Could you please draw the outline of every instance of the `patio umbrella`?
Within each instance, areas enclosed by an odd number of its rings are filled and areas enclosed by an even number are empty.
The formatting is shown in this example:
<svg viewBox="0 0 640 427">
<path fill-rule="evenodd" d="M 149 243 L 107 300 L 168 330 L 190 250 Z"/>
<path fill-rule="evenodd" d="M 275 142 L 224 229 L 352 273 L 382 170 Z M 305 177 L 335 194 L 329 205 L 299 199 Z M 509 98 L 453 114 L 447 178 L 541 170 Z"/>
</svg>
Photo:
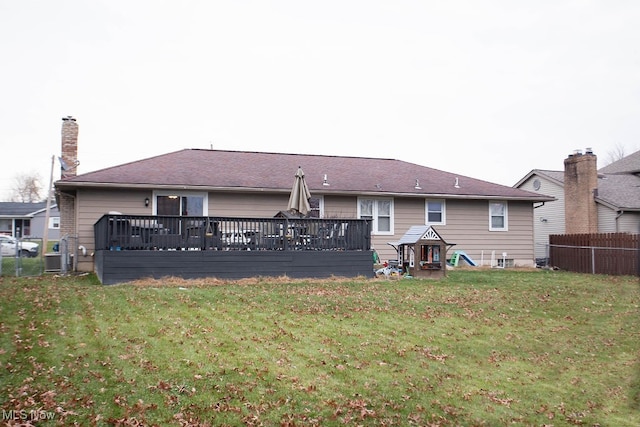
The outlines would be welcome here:
<svg viewBox="0 0 640 427">
<path fill-rule="evenodd" d="M 290 196 L 288 207 L 289 211 L 296 211 L 304 216 L 309 212 L 311 208 L 309 202 L 311 195 L 305 181 L 303 170 L 299 167 L 295 175 L 295 179 Z"/>
</svg>

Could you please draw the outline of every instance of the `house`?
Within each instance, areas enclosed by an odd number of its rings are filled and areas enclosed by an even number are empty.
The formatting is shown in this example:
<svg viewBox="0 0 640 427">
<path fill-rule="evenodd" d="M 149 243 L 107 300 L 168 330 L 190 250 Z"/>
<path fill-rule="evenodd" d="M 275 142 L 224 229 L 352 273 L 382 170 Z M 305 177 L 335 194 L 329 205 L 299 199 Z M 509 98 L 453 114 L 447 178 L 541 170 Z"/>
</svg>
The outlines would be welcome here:
<svg viewBox="0 0 640 427">
<path fill-rule="evenodd" d="M 387 243 L 396 241 L 413 225 L 433 225 L 442 237 L 481 263 L 488 264 L 492 254 L 507 254 L 507 265 L 534 266 L 533 223 L 535 206 L 554 199 L 546 195 L 496 184 L 461 175 L 389 158 L 355 157 L 198 149 L 184 149 L 177 151 L 79 175 L 69 171 L 55 184 L 57 201 L 62 213 L 62 232 L 79 235 L 79 244 L 87 248 L 87 256 L 79 259 L 78 268 L 85 271 L 94 270 L 93 260 L 89 255 L 95 250 L 94 225 L 105 214 L 113 211 L 129 215 L 222 216 L 229 217 L 272 217 L 286 208 L 296 171 L 301 166 L 312 197 L 311 202 L 315 217 L 369 219 L 371 224 L 371 245 L 382 259 L 397 259 L 396 250 Z M 63 123 L 62 157 L 66 164 L 77 164 L 77 122 L 66 119 Z"/>
<path fill-rule="evenodd" d="M 557 171 L 534 169 L 517 182 L 513 187 L 554 197 L 555 201 L 546 202 L 535 205 L 534 227 L 535 255 L 537 259 L 547 259 L 549 235 L 560 234 L 603 233 L 621 232 L 638 233 L 640 229 L 640 151 L 639 151 L 597 170 L 597 157 L 591 149 L 586 149 L 584 154 L 579 150 L 569 155 L 564 161 L 564 170 Z"/>
<path fill-rule="evenodd" d="M 44 233 L 45 220 L 46 216 L 46 202 L 32 203 L 8 202 L 0 202 L 0 234 L 9 235 L 15 237 L 25 237 L 29 236 L 38 237 L 42 237 Z M 60 237 L 60 213 L 56 204 L 52 204 L 51 207 L 48 226 L 48 239 L 57 241 Z"/>
</svg>

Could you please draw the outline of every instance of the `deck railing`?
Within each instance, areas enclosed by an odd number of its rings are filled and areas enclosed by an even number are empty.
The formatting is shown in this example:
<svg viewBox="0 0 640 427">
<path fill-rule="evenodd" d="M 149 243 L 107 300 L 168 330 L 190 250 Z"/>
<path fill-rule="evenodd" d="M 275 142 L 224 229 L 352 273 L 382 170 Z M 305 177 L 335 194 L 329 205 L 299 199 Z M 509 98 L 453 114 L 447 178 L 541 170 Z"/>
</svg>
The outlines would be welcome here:
<svg viewBox="0 0 640 427">
<path fill-rule="evenodd" d="M 94 233 L 96 250 L 296 250 L 371 250 L 371 230 L 369 221 L 360 219 L 274 218 L 254 218 L 120 215 L 108 214 L 100 218 L 94 225 Z"/>
</svg>

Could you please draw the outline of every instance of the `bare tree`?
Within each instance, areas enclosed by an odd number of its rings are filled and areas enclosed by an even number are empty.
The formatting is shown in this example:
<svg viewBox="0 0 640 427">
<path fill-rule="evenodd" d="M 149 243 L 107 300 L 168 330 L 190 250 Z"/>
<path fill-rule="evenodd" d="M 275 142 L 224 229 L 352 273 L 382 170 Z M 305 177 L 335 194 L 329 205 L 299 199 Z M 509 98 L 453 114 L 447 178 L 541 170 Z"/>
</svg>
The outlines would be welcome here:
<svg viewBox="0 0 640 427">
<path fill-rule="evenodd" d="M 15 176 L 12 191 L 11 201 L 16 202 L 29 203 L 38 202 L 43 200 L 42 194 L 42 186 L 40 176 L 35 173 L 23 173 Z"/>
<path fill-rule="evenodd" d="M 615 145 L 613 149 L 609 150 L 603 166 L 605 166 L 614 162 L 620 160 L 626 156 L 625 152 L 625 148 L 623 144 L 618 142 Z"/>
</svg>

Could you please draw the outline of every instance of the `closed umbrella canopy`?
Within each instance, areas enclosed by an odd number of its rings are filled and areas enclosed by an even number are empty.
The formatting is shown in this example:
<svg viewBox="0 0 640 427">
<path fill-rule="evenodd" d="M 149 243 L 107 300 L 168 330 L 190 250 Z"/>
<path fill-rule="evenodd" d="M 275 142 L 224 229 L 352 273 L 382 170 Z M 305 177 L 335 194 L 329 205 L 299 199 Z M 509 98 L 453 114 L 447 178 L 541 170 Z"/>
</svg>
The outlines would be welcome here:
<svg viewBox="0 0 640 427">
<path fill-rule="evenodd" d="M 295 175 L 295 180 L 292 189 L 288 205 L 289 210 L 298 212 L 302 215 L 306 215 L 311 209 L 309 202 L 311 196 L 305 180 L 303 170 L 299 167 Z"/>
</svg>

